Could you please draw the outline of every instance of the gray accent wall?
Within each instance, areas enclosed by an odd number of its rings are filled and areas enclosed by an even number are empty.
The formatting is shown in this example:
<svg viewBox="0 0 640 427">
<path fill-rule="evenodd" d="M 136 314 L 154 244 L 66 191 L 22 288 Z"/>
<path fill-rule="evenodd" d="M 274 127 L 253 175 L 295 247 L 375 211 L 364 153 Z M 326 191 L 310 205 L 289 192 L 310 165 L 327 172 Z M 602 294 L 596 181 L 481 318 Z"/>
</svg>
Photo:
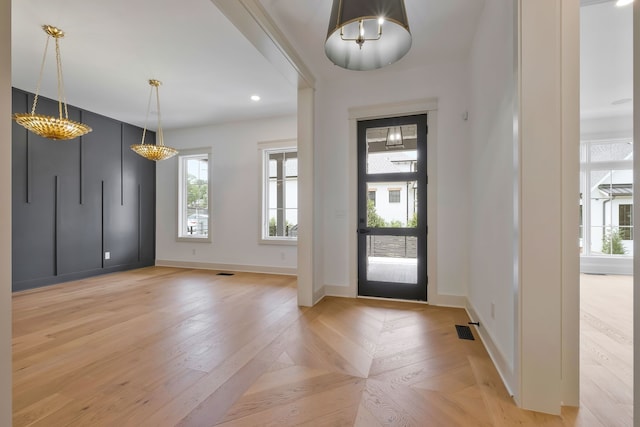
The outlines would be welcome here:
<svg viewBox="0 0 640 427">
<path fill-rule="evenodd" d="M 153 265 L 155 261 L 155 162 L 144 159 L 129 149 L 131 144 L 139 143 L 142 135 L 141 128 L 90 112 L 69 106 L 69 118 L 90 125 L 93 131 L 82 137 L 67 141 L 53 141 L 35 135 L 14 122 L 12 126 L 12 290 L 18 291 L 111 272 Z M 14 88 L 12 94 L 12 112 L 29 112 L 34 95 Z M 36 113 L 58 116 L 57 101 L 39 97 Z M 155 133 L 147 132 L 147 143 L 154 143 Z M 105 259 L 105 252 L 110 252 L 110 259 Z"/>
</svg>

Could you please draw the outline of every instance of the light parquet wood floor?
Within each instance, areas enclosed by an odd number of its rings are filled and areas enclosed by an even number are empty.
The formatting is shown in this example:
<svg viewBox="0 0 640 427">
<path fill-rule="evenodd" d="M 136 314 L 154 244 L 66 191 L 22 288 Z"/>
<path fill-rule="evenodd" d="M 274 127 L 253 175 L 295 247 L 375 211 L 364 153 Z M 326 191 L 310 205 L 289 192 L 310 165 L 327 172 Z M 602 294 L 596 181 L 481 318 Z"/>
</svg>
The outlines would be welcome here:
<svg viewBox="0 0 640 427">
<path fill-rule="evenodd" d="M 13 298 L 13 384 L 14 426 L 338 426 L 547 426 L 592 425 L 590 412 L 569 408 L 559 417 L 518 410 L 509 396 L 480 341 L 458 340 L 454 325 L 469 322 L 464 310 L 379 300 L 327 298 L 311 309 L 296 306 L 295 277 L 243 273 L 221 277 L 210 271 L 153 267 L 113 274 L 16 294 Z"/>
<path fill-rule="evenodd" d="M 594 419 L 591 425 L 595 427 L 607 427 L 612 426 L 629 427 L 633 426 L 633 277 L 617 275 L 581 275 L 581 357 L 580 362 L 581 378 L 581 406 L 592 413 Z"/>
</svg>

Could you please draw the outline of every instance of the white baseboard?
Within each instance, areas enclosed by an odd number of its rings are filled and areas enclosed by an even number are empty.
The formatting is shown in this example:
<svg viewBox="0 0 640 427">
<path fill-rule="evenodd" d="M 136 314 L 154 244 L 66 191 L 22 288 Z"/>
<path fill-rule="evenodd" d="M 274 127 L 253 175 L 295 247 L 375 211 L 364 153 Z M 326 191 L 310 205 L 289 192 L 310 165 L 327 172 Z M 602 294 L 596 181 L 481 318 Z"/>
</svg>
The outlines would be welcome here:
<svg viewBox="0 0 640 427">
<path fill-rule="evenodd" d="M 261 273 L 270 274 L 288 275 L 295 276 L 297 275 L 297 269 L 295 268 L 264 266 L 258 266 L 234 264 L 224 264 L 212 263 L 166 260 L 156 260 L 155 265 L 158 266 L 184 268 L 230 271 L 239 272 Z"/>
<path fill-rule="evenodd" d="M 465 308 L 471 321 L 480 322 L 480 327 L 475 327 L 475 331 L 479 336 L 483 344 L 494 364 L 509 394 L 515 399 L 517 399 L 513 391 L 515 376 L 513 368 L 496 345 L 491 335 L 483 325 L 484 323 L 472 305 L 466 297 L 466 301 Z"/>
<path fill-rule="evenodd" d="M 328 285 L 324 285 L 324 292 L 325 296 L 332 296 L 339 297 L 354 298 L 356 297 L 348 286 Z"/>
<path fill-rule="evenodd" d="M 314 290 L 313 297 L 312 306 L 314 306 L 322 300 L 325 296 L 326 295 L 325 290 L 325 286 L 324 286 L 319 289 L 315 291 Z"/>
<path fill-rule="evenodd" d="M 580 256 L 580 273 L 597 274 L 608 274 L 629 275 L 633 275 L 633 258 L 627 257 L 614 257 Z"/>
<path fill-rule="evenodd" d="M 443 307 L 462 308 L 466 308 L 467 300 L 467 296 L 449 295 L 443 295 L 439 294 L 439 295 L 432 296 L 428 299 L 428 303 L 431 305 Z"/>
<path fill-rule="evenodd" d="M 347 286 L 331 285 L 324 285 L 322 289 L 314 293 L 314 301 L 318 296 L 315 294 L 323 291 L 323 296 L 329 296 L 349 298 L 366 298 L 388 300 L 388 298 L 362 297 L 358 296 L 353 289 Z M 436 295 L 438 296 L 433 296 L 427 301 L 425 303 L 436 306 L 458 308 L 466 308 L 467 299 L 465 296 L 451 295 Z M 415 303 L 419 301 L 409 300 L 405 301 Z M 401 302 L 406 300 L 397 300 Z M 318 301 L 322 298 L 319 298 Z"/>
</svg>

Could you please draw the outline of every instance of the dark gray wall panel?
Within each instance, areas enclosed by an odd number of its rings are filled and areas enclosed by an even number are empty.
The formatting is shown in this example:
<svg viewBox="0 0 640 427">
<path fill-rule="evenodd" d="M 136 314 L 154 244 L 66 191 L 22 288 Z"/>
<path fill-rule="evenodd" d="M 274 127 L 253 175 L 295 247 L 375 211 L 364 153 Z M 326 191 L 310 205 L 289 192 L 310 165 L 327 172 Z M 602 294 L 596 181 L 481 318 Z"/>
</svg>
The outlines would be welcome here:
<svg viewBox="0 0 640 427">
<path fill-rule="evenodd" d="M 102 229 L 101 216 L 102 204 L 100 192 L 86 194 L 81 205 L 79 201 L 79 197 L 76 180 L 65 177 L 60 177 L 59 182 L 58 207 L 58 256 L 59 274 L 67 274 L 98 269 L 102 267 L 102 248 L 101 243 Z"/>
<path fill-rule="evenodd" d="M 154 262 L 155 258 L 155 171 L 156 163 L 143 158 L 131 150 L 130 146 L 141 142 L 142 133 L 140 129 L 128 124 L 123 124 L 123 161 L 127 172 L 124 176 L 125 202 L 129 201 L 130 196 L 139 206 L 138 213 L 139 217 L 138 238 L 141 243 L 139 247 L 139 254 L 140 262 L 147 263 Z M 154 135 L 147 132 L 145 143 L 154 143 Z M 152 242 L 152 244 L 141 244 L 144 242 Z"/>
<path fill-rule="evenodd" d="M 20 290 L 125 269 L 153 265 L 155 261 L 155 163 L 142 158 L 129 150 L 128 146 L 139 141 L 143 129 L 69 106 L 69 118 L 87 124 L 93 128 L 93 132 L 72 141 L 51 141 L 30 133 L 14 123 L 12 141 L 13 211 L 13 289 Z M 13 112 L 30 112 L 33 95 L 13 89 Z M 36 113 L 58 116 L 57 102 L 40 97 Z M 104 251 L 111 251 L 111 260 L 104 260 Z M 141 227 L 140 217 L 143 213 L 148 217 Z M 149 142 L 153 142 L 155 134 L 148 131 Z"/>
<path fill-rule="evenodd" d="M 13 267 L 12 272 L 14 280 L 28 277 L 30 267 L 29 258 L 31 257 L 29 240 L 23 237 L 29 232 L 31 222 L 28 216 L 27 193 L 29 183 L 27 178 L 28 170 L 27 166 L 28 158 L 27 130 L 13 122 L 12 127 L 12 232 L 14 237 L 12 241 Z M 12 112 L 27 112 L 27 93 L 14 92 L 12 98 Z M 23 261 L 16 263 L 16 258 Z"/>
</svg>

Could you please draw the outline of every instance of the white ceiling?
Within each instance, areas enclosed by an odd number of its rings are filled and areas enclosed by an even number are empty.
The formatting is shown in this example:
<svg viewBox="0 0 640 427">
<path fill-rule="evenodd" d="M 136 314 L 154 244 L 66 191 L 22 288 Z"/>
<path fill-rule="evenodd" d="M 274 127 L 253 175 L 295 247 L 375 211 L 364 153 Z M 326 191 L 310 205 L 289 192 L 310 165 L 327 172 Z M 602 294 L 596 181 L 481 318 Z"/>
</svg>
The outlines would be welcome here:
<svg viewBox="0 0 640 427">
<path fill-rule="evenodd" d="M 407 55 L 396 63 L 378 70 L 364 72 L 369 73 L 384 72 L 410 68 L 432 63 L 467 57 L 476 30 L 477 22 L 484 5 L 484 0 L 405 0 L 405 4 L 412 36 L 412 45 Z M 341 78 L 344 74 L 358 72 L 345 70 L 332 64 L 324 53 L 324 43 L 327 33 L 329 17 L 333 0 L 316 0 L 312 1 L 290 0 L 261 0 L 262 4 L 281 29 L 305 63 L 319 79 Z"/>
<path fill-rule="evenodd" d="M 580 45 L 581 77 L 581 118 L 586 119 L 604 117 L 627 116 L 633 113 L 633 105 L 631 101 L 633 94 L 633 10 L 632 6 L 616 7 L 614 1 L 609 1 L 582 7 L 580 15 L 581 23 Z M 629 101 L 618 105 L 612 103 L 623 100 Z"/>
<path fill-rule="evenodd" d="M 160 92 L 163 125 L 165 129 L 296 113 L 296 88 L 272 67 L 209 0 L 119 0 L 97 1 L 75 0 L 13 0 L 12 5 L 12 78 L 14 86 L 33 93 L 35 89 L 47 35 L 40 28 L 42 24 L 54 25 L 64 30 L 66 35 L 60 42 L 67 100 L 70 104 L 133 124 L 144 125 L 150 87 L 147 79 L 155 78 L 163 82 Z M 52 46 L 50 45 L 41 93 L 56 100 L 55 63 Z M 251 94 L 259 94 L 263 100 L 257 103 L 250 101 Z"/>
<path fill-rule="evenodd" d="M 149 92 L 148 78 L 156 78 L 163 82 L 160 93 L 164 129 L 228 122 L 289 114 L 296 112 L 296 85 L 277 70 L 229 21 L 210 0 L 111 0 L 100 2 L 81 0 L 13 0 L 12 5 L 12 77 L 14 86 L 34 93 L 46 37 L 40 27 L 44 24 L 58 26 L 66 32 L 61 48 L 67 98 L 70 104 L 127 122 L 143 126 Z M 582 7 L 583 28 L 591 28 L 582 34 L 581 57 L 583 62 L 581 103 L 583 116 L 628 112 L 632 104 L 610 105 L 613 101 L 631 96 L 631 8 L 615 8 L 611 2 Z M 410 52 L 398 62 L 382 69 L 361 73 L 376 73 L 402 70 L 427 64 L 467 57 L 485 0 L 405 0 L 413 41 Z M 324 54 L 324 43 L 332 0 L 258 0 L 317 80 L 335 79 L 353 73 L 331 64 Z M 56 99 L 55 73 L 53 51 L 50 46 L 41 94 Z M 257 103 L 248 100 L 251 94 L 259 94 L 263 99 Z"/>
<path fill-rule="evenodd" d="M 157 78 L 163 82 L 160 91 L 163 125 L 166 129 L 296 113 L 296 87 L 273 67 L 240 33 L 209 0 L 112 0 L 100 2 L 81 0 L 13 0 L 12 5 L 13 86 L 34 93 L 46 37 L 40 28 L 44 23 L 56 26 L 67 32 L 61 46 L 67 100 L 70 104 L 138 125 L 143 125 L 149 91 L 148 78 Z M 413 36 L 413 45 L 408 55 L 388 69 L 408 68 L 429 62 L 458 58 L 467 54 L 484 0 L 405 0 Z M 323 47 L 332 0 L 261 0 L 262 4 L 317 79 L 337 78 L 349 72 L 331 64 L 325 56 Z M 50 49 L 41 94 L 56 99 L 54 59 Z M 248 97 L 256 92 L 263 98 L 259 103 L 252 103 Z"/>
</svg>

